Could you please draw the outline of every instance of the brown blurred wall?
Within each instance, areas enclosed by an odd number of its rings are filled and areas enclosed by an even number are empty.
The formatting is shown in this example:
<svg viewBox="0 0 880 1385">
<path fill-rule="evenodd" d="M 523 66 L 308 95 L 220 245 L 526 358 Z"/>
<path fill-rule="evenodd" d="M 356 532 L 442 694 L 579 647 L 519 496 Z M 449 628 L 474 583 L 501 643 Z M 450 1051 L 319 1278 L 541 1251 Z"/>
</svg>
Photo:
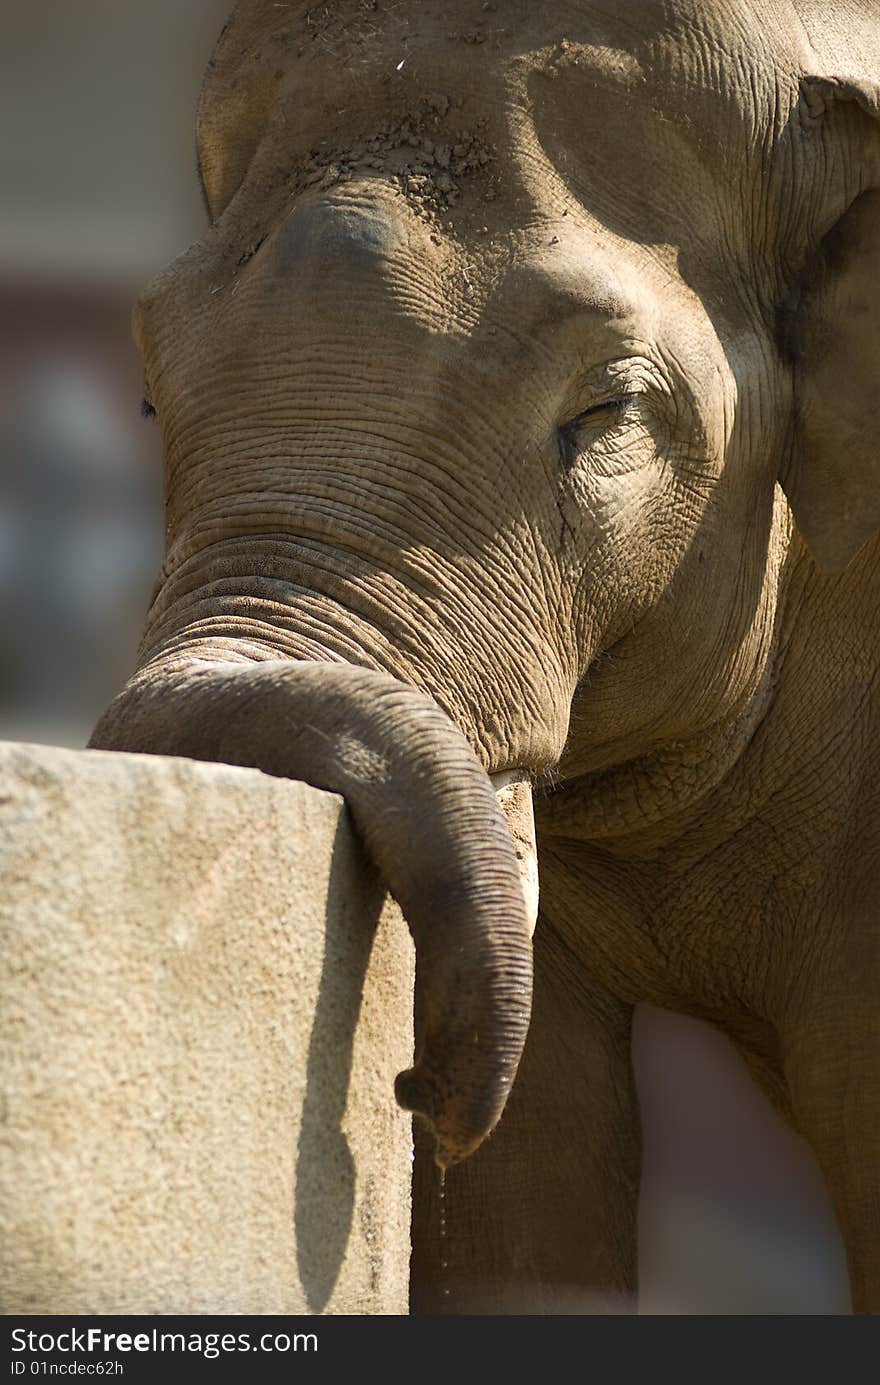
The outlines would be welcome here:
<svg viewBox="0 0 880 1385">
<path fill-rule="evenodd" d="M 140 419 L 141 367 L 130 336 L 130 303 L 149 277 L 203 231 L 204 217 L 196 173 L 193 113 L 201 75 L 231 0 L 152 0 L 149 5 L 120 5 L 117 0 L 53 0 L 40 6 L 5 5 L 0 14 L 0 569 L 0 735 L 81 744 L 98 713 L 130 669 L 162 544 L 161 461 L 157 430 Z"/>
</svg>

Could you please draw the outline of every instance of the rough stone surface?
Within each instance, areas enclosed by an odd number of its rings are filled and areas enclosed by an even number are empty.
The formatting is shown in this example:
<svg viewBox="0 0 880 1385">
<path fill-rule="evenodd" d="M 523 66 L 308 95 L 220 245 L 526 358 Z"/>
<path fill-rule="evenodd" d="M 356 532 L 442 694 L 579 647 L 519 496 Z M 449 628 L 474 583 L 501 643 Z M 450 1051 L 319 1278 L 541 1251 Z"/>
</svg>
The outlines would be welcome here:
<svg viewBox="0 0 880 1385">
<path fill-rule="evenodd" d="M 410 1124 L 393 1100 L 393 1076 L 411 1062 L 412 947 L 403 921 L 363 859 L 339 798 L 251 771 L 186 761 L 0 744 L 0 1068 L 3 1074 L 0 1311 L 11 1314 L 406 1313 L 409 1248 Z"/>
</svg>

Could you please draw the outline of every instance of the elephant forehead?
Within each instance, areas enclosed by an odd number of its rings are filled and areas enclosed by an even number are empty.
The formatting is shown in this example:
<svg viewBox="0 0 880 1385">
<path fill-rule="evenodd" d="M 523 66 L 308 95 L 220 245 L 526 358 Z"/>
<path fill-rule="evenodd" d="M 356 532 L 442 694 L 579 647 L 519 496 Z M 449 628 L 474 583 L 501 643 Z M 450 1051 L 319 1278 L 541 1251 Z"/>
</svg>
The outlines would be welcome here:
<svg viewBox="0 0 880 1385">
<path fill-rule="evenodd" d="M 296 208 L 280 227 L 275 239 L 275 257 L 279 268 L 301 270 L 305 264 L 327 263 L 335 268 L 349 264 L 356 270 L 387 258 L 404 246 L 399 221 L 378 208 L 323 199 Z"/>
<path fill-rule="evenodd" d="M 523 0 L 491 4 L 476 0 L 399 0 L 375 5 L 368 0 L 328 0 L 323 4 L 241 0 L 212 60 L 204 92 L 202 118 L 236 119 L 248 109 L 261 119 L 267 107 L 286 100 L 295 117 L 284 133 L 309 140 L 356 129 L 363 113 L 414 110 L 425 96 L 439 97 L 452 112 L 465 101 L 503 106 L 505 96 L 517 104 L 532 73 L 542 73 L 554 80 L 572 71 L 584 77 L 580 98 L 589 97 L 597 82 L 623 84 L 643 105 L 645 87 L 687 119 L 701 94 L 714 103 L 715 112 L 731 102 L 751 119 L 762 87 L 772 99 L 778 64 L 794 57 L 796 29 L 788 0 L 636 0 L 610 5 L 604 0 L 557 0 L 546 6 Z"/>
<path fill-rule="evenodd" d="M 340 0 L 320 6 L 260 4 L 241 5 L 208 73 L 199 115 L 202 165 L 214 215 L 219 215 L 248 176 L 253 184 L 244 201 L 265 203 L 267 188 L 303 189 L 376 174 L 394 180 L 414 208 L 465 236 L 502 221 L 509 226 L 574 197 L 627 236 L 657 243 L 709 235 L 719 187 L 734 189 L 762 145 L 762 131 L 786 113 L 777 96 L 787 60 L 783 3 L 763 4 L 766 22 L 760 25 L 749 0 L 634 0 L 611 6 L 598 0 L 558 0 L 550 7 L 517 0 L 485 7 L 476 0 L 405 0 L 373 7 L 358 0 Z"/>
</svg>

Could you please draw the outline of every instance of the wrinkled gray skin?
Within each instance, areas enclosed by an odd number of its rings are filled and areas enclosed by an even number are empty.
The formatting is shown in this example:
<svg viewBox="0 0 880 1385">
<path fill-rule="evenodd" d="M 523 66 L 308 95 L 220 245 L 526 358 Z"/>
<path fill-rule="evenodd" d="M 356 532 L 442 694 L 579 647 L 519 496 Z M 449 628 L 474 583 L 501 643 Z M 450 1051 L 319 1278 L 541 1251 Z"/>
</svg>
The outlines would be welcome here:
<svg viewBox="0 0 880 1385">
<path fill-rule="evenodd" d="M 168 549 L 134 678 L 99 723 L 94 745 L 232 760 L 341 791 L 413 930 L 418 953 L 417 1062 L 397 1093 L 432 1129 L 417 1158 L 413 1305 L 417 1311 L 562 1311 L 592 1294 L 633 1293 L 639 1142 L 629 1047 L 632 1007 L 642 999 L 703 1017 L 725 1029 L 782 1112 L 813 1144 L 840 1214 L 857 1310 L 880 1310 L 880 1190 L 878 672 L 880 482 L 876 430 L 880 328 L 880 24 L 875 0 L 633 0 L 628 3 L 335 0 L 316 8 L 248 0 L 222 36 L 201 100 L 200 155 L 213 228 L 143 295 L 136 325 L 167 454 Z M 535 776 L 542 906 L 535 942 L 533 1019 L 515 1084 L 532 982 L 530 943 L 511 844 L 486 775 L 509 769 Z M 440 1241 L 433 1143 L 447 1166 L 446 1243 Z"/>
</svg>

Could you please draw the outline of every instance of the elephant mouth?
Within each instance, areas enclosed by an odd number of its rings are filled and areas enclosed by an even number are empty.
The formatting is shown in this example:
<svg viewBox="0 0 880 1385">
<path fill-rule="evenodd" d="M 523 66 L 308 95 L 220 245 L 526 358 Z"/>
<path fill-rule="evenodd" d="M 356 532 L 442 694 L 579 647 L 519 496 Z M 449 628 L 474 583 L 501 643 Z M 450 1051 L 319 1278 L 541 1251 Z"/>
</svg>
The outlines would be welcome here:
<svg viewBox="0 0 880 1385">
<path fill-rule="evenodd" d="M 490 779 L 508 826 L 514 846 L 527 912 L 530 935 L 534 936 L 538 913 L 539 897 L 539 882 L 535 826 L 531 784 L 531 777 L 526 771 L 512 770 L 490 775 Z"/>
</svg>

